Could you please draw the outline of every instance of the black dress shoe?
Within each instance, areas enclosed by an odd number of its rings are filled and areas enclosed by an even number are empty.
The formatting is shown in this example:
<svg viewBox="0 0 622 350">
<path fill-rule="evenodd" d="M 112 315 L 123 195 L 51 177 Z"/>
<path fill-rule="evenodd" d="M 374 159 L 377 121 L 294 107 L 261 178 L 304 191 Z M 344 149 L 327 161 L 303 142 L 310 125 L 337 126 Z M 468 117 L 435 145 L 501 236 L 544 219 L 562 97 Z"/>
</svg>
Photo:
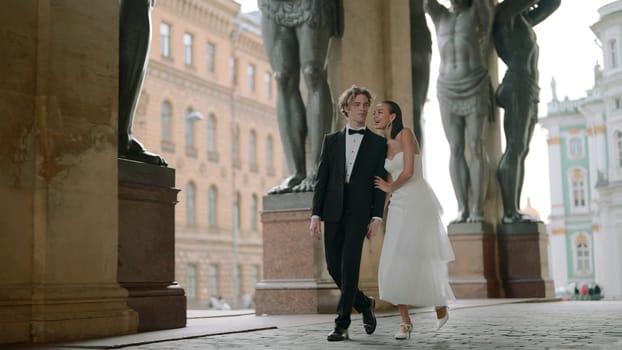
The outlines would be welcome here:
<svg viewBox="0 0 622 350">
<path fill-rule="evenodd" d="M 327 337 L 328 342 L 329 341 L 343 341 L 349 338 L 348 334 L 348 330 L 339 327 L 335 327 L 329 334 Z"/>
<path fill-rule="evenodd" d="M 362 312 L 363 318 L 363 324 L 365 331 L 367 334 L 371 334 L 375 331 L 377 323 L 374 311 L 375 309 L 375 300 L 373 297 L 369 297 L 370 303 L 370 307 L 366 310 Z"/>
</svg>

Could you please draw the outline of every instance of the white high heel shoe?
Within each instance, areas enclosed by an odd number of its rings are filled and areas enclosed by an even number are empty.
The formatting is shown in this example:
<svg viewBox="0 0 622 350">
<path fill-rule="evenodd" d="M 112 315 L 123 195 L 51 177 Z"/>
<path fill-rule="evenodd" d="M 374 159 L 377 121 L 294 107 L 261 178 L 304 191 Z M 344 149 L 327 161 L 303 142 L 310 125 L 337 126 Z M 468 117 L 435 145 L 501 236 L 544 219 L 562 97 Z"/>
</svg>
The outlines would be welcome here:
<svg viewBox="0 0 622 350">
<path fill-rule="evenodd" d="M 399 331 L 395 334 L 395 339 L 400 340 L 410 339 L 411 335 L 411 332 L 413 328 L 412 324 L 401 323 Z"/>
<path fill-rule="evenodd" d="M 437 331 L 441 329 L 447 322 L 449 318 L 449 311 L 448 307 L 444 307 L 446 311 L 445 314 L 445 316 L 439 319 L 437 319 Z M 439 308 L 437 309 L 442 309 L 443 307 Z"/>
</svg>

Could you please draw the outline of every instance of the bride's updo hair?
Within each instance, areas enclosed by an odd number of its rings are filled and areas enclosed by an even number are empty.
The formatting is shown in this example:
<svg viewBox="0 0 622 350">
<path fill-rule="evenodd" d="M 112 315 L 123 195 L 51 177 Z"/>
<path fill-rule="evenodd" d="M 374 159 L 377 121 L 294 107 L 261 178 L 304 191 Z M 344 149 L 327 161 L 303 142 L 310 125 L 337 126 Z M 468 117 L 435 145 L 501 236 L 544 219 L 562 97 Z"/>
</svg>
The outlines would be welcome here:
<svg viewBox="0 0 622 350">
<path fill-rule="evenodd" d="M 391 138 L 394 139 L 400 131 L 404 128 L 403 124 L 402 113 L 401 109 L 397 103 L 391 100 L 384 100 L 382 103 L 389 106 L 389 112 L 396 115 L 396 118 L 392 121 L 391 134 Z"/>
</svg>

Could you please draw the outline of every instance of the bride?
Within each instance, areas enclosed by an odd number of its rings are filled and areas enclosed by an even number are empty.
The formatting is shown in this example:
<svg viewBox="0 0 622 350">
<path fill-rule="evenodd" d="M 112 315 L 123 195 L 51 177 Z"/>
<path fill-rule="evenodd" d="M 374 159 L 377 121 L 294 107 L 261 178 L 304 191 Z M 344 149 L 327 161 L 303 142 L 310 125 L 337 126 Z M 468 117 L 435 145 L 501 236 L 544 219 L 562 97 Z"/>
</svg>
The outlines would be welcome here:
<svg viewBox="0 0 622 350">
<path fill-rule="evenodd" d="M 437 317 L 437 329 L 441 328 L 448 320 L 447 301 L 455 298 L 448 281 L 447 263 L 454 260 L 454 254 L 441 218 L 442 209 L 438 200 L 433 191 L 422 175 L 422 162 L 418 143 L 411 129 L 404 128 L 401 109 L 397 103 L 387 100 L 377 104 L 374 113 L 375 127 L 384 134 L 388 146 L 385 167 L 389 174 L 387 181 L 377 177 L 374 186 L 387 193 L 388 212 L 386 218 L 386 228 L 380 260 L 378 281 L 380 298 L 397 306 L 402 320 L 399 331 L 395 335 L 396 340 L 410 338 L 412 324 L 408 309 L 409 305 L 424 306 L 435 306 Z"/>
</svg>

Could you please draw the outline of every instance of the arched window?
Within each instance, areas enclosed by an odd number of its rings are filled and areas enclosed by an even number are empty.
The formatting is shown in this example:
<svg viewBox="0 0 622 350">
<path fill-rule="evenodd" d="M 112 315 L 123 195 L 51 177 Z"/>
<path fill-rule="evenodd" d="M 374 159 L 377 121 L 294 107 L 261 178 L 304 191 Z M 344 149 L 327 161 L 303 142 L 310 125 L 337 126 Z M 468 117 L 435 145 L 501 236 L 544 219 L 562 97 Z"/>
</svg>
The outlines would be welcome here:
<svg viewBox="0 0 622 350">
<path fill-rule="evenodd" d="M 266 143 L 266 168 L 269 175 L 274 175 L 274 166 L 273 151 L 274 153 L 273 146 L 273 137 L 270 135 L 268 135 Z"/>
<path fill-rule="evenodd" d="M 239 148 L 239 132 L 240 134 L 239 126 L 235 125 L 234 124 L 232 131 L 232 161 L 235 167 L 238 168 L 241 166 Z"/>
<path fill-rule="evenodd" d="M 217 124 L 216 122 L 216 118 L 214 114 L 210 114 L 208 119 L 207 126 L 207 148 L 209 153 L 215 153 L 216 151 L 217 144 L 216 135 L 216 128 Z"/>
<path fill-rule="evenodd" d="M 251 220 L 250 222 L 251 230 L 256 231 L 257 231 L 258 224 L 257 226 L 258 220 L 258 197 L 256 194 L 252 194 L 251 198 L 250 215 Z"/>
<path fill-rule="evenodd" d="M 196 190 L 195 186 L 193 182 L 189 182 L 186 189 L 186 204 L 185 202 L 186 210 L 186 221 L 187 225 L 195 225 L 195 198 Z"/>
<path fill-rule="evenodd" d="M 257 138 L 255 130 L 251 130 L 249 134 L 249 167 L 251 171 L 257 171 L 258 167 L 256 154 L 257 154 L 256 148 Z"/>
<path fill-rule="evenodd" d="M 194 145 L 194 127 L 193 110 L 191 107 L 187 109 L 185 117 L 185 141 L 186 147 L 193 147 Z"/>
<path fill-rule="evenodd" d="M 161 110 L 162 133 L 161 138 L 162 142 L 169 143 L 171 142 L 171 130 L 172 108 L 170 102 L 166 101 L 162 103 Z"/>
<path fill-rule="evenodd" d="M 587 275 L 592 272 L 591 255 L 591 246 L 589 237 L 584 233 L 579 233 L 576 237 L 574 244 L 575 252 L 575 267 L 577 275 Z"/>
<path fill-rule="evenodd" d="M 233 219 L 234 231 L 236 232 L 240 232 L 240 228 L 241 208 L 241 197 L 239 192 L 236 192 L 234 199 L 233 206 Z"/>
<path fill-rule="evenodd" d="M 217 217 L 218 195 L 218 191 L 216 187 L 217 186 L 212 185 L 209 189 L 208 194 L 208 217 L 209 225 L 212 226 L 217 226 Z"/>
</svg>

